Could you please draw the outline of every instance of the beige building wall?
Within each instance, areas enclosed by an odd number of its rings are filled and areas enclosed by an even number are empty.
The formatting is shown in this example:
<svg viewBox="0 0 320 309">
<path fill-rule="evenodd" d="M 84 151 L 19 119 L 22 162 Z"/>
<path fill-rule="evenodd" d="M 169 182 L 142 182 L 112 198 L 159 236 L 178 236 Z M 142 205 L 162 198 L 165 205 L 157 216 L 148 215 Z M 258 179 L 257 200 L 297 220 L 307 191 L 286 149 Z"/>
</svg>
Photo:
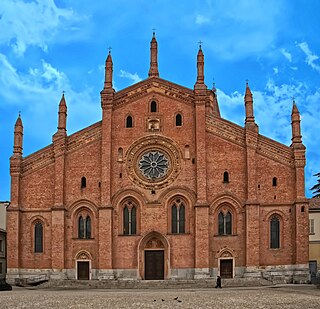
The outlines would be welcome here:
<svg viewBox="0 0 320 309">
<path fill-rule="evenodd" d="M 0 202 L 0 229 L 2 230 L 6 230 L 6 205 L 7 203 Z"/>
<path fill-rule="evenodd" d="M 316 273 L 318 277 L 320 274 L 320 198 L 310 198 L 309 219 L 309 260 L 311 275 Z M 315 261 L 317 265 L 315 267 Z"/>
<path fill-rule="evenodd" d="M 8 204 L 4 202 L 0 202 L 0 280 L 5 278 L 6 270 L 6 208 Z"/>
</svg>

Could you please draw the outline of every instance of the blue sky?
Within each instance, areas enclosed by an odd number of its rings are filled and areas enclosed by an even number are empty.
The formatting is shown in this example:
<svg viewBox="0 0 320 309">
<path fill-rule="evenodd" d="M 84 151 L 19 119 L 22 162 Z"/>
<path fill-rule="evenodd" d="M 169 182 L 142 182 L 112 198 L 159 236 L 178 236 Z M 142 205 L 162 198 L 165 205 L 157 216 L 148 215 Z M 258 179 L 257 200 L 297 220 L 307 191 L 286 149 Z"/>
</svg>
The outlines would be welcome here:
<svg viewBox="0 0 320 309">
<path fill-rule="evenodd" d="M 205 81 L 209 88 L 215 80 L 221 114 L 225 118 L 243 126 L 244 120 L 244 110 L 243 97 L 245 89 L 245 80 L 248 79 L 254 98 L 255 117 L 261 134 L 287 145 L 291 143 L 291 121 L 292 97 L 294 97 L 301 114 L 303 141 L 307 148 L 306 185 L 306 196 L 311 197 L 309 189 L 317 181 L 312 175 L 319 171 L 320 137 L 320 46 L 319 42 L 320 24 L 319 16 L 320 0 L 202 0 L 138 0 L 134 1 L 124 0 L 92 1 L 78 0 L 1 0 L 0 5 L 0 78 L 0 200 L 10 200 L 9 158 L 13 148 L 13 129 L 19 110 L 24 124 L 24 156 L 50 144 L 57 127 L 57 111 L 62 92 L 64 89 L 68 108 L 68 135 L 73 133 L 101 119 L 100 92 L 103 86 L 105 58 L 111 45 L 114 68 L 114 86 L 118 91 L 148 76 L 149 52 L 152 29 L 156 29 L 160 77 L 181 85 L 192 88 L 196 79 L 196 58 L 199 40 L 203 42 L 202 48 L 205 56 Z"/>
</svg>

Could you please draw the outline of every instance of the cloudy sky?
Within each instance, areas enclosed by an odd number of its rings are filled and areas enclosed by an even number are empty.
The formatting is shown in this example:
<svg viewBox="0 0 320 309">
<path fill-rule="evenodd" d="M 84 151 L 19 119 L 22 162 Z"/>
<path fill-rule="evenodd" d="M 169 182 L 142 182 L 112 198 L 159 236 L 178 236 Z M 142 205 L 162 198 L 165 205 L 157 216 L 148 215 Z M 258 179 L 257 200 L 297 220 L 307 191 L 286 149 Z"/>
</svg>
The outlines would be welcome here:
<svg viewBox="0 0 320 309">
<path fill-rule="evenodd" d="M 261 134 L 290 146 L 291 140 L 290 120 L 293 96 L 301 113 L 303 141 L 307 148 L 306 185 L 307 197 L 312 195 L 309 189 L 317 180 L 312 175 L 320 171 L 319 161 L 320 149 L 320 36 L 320 1 L 314 0 L 198 0 L 107 0 L 1 0 L 0 5 L 0 162 L 0 200 L 10 200 L 9 158 L 12 153 L 14 124 L 20 110 L 24 128 L 24 156 L 50 144 L 57 127 L 57 111 L 62 91 L 65 91 L 68 108 L 68 135 L 102 119 L 99 93 L 103 87 L 104 61 L 111 46 L 114 66 L 114 87 L 119 90 L 147 77 L 149 65 L 149 49 L 153 28 L 156 32 L 159 52 L 158 56 L 160 77 L 192 89 L 196 79 L 196 56 L 199 40 L 203 42 L 202 48 L 205 55 L 205 81 L 209 88 L 215 81 L 222 117 L 242 125 L 244 121 L 243 97 L 247 78 L 254 96 L 255 117 Z"/>
</svg>

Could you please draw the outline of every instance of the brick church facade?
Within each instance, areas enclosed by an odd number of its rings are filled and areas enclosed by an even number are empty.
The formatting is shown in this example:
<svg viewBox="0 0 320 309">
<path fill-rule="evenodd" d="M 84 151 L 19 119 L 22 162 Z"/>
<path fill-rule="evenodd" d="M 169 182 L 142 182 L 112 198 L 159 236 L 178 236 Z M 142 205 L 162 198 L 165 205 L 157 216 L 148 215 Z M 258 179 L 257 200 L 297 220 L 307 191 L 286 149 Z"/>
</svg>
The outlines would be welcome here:
<svg viewBox="0 0 320 309">
<path fill-rule="evenodd" d="M 23 124 L 19 115 L 15 125 L 13 154 L 10 160 L 11 186 L 11 204 L 8 210 L 8 281 L 43 274 L 50 278 L 75 279 L 196 279 L 214 277 L 219 273 L 223 278 L 246 277 L 282 278 L 289 282 L 306 282 L 309 276 L 308 263 L 308 204 L 304 189 L 305 148 L 302 142 L 300 130 L 300 114 L 294 101 L 292 112 L 292 143 L 289 147 L 261 135 L 254 117 L 253 98 L 248 83 L 245 90 L 245 125 L 241 127 L 221 117 L 215 89 L 208 89 L 204 81 L 204 56 L 200 45 L 197 57 L 197 76 L 194 88 L 190 89 L 159 78 L 157 56 L 158 50 L 156 38 L 152 36 L 150 52 L 150 67 L 148 78 L 118 92 L 112 88 L 113 68 L 111 53 L 106 60 L 104 88 L 101 92 L 102 120 L 68 137 L 66 131 L 67 107 L 64 94 L 59 104 L 58 127 L 50 145 L 26 157 L 22 157 Z"/>
</svg>

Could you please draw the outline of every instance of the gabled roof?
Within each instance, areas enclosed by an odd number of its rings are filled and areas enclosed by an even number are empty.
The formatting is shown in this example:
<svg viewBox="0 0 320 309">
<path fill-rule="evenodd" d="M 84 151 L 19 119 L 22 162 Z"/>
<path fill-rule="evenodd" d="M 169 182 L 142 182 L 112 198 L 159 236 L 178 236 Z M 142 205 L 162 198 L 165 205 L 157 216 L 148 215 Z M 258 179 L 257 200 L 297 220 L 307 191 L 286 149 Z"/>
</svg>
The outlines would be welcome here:
<svg viewBox="0 0 320 309">
<path fill-rule="evenodd" d="M 179 85 L 157 77 L 152 77 L 146 79 L 126 88 L 125 88 L 114 94 L 114 100 L 113 105 L 115 109 L 128 103 L 136 100 L 149 94 L 150 93 L 155 92 L 161 95 L 169 97 L 185 103 L 192 105 L 194 104 L 194 93 L 192 89 L 185 87 Z"/>
</svg>

